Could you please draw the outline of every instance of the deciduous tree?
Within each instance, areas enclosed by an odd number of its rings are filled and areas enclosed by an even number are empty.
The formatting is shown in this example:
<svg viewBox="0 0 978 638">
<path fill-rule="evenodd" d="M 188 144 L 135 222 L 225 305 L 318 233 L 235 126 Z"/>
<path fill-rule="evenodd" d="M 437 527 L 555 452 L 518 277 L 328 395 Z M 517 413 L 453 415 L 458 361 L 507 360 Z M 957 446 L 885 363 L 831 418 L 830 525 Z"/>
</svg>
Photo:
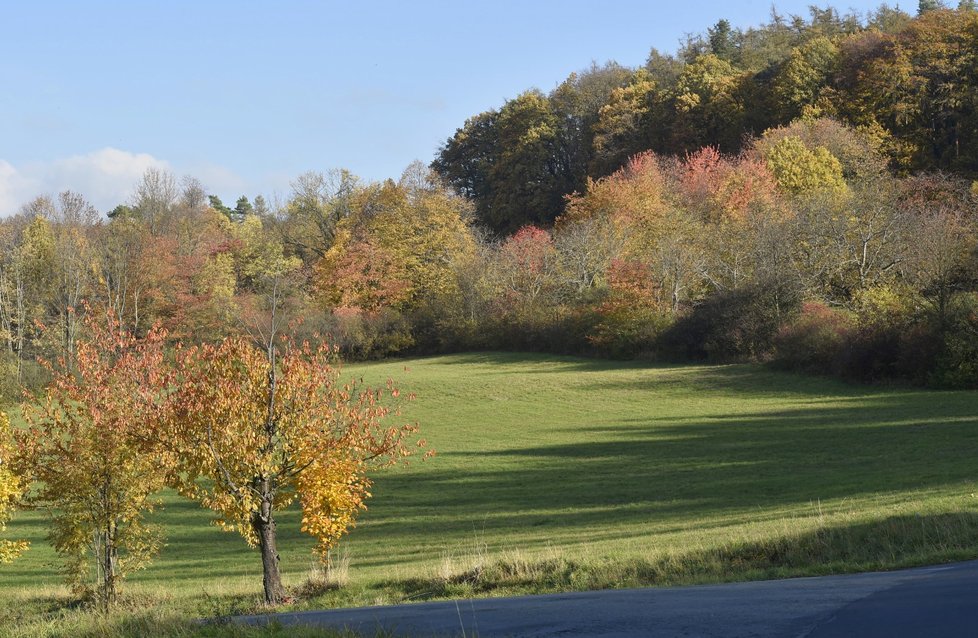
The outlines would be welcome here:
<svg viewBox="0 0 978 638">
<path fill-rule="evenodd" d="M 180 194 L 176 179 L 172 173 L 156 167 L 149 167 L 144 173 L 141 180 L 137 185 L 131 203 L 131 209 L 134 215 L 143 221 L 146 227 L 152 235 L 159 235 L 169 232 L 175 205 Z"/>
<path fill-rule="evenodd" d="M 782 121 L 789 121 L 804 114 L 816 113 L 830 115 L 824 112 L 829 101 L 819 101 L 821 91 L 828 85 L 838 53 L 838 49 L 829 38 L 822 36 L 812 39 L 792 51 L 788 59 L 779 71 L 774 82 L 774 96 Z"/>
<path fill-rule="evenodd" d="M 97 321 L 92 313 L 85 321 L 89 337 L 78 341 L 73 371 L 52 369 L 54 379 L 41 396 L 23 406 L 28 428 L 16 433 L 27 477 L 37 486 L 28 496 L 28 503 L 45 508 L 51 521 L 50 539 L 56 551 L 64 558 L 68 580 L 81 593 L 92 594 L 105 609 L 116 599 L 119 583 L 127 573 L 143 566 L 161 546 L 161 535 L 144 517 L 158 505 L 157 493 L 166 483 L 167 456 L 159 428 L 165 409 L 164 393 L 168 386 L 163 347 L 165 333 L 154 329 L 143 339 L 136 339 L 108 315 Z"/>
<path fill-rule="evenodd" d="M 786 137 L 771 146 L 766 156 L 767 165 L 783 189 L 792 194 L 798 195 L 820 190 L 843 191 L 846 185 L 842 173 L 842 164 L 824 147 L 817 147 L 811 150 L 807 148 L 802 140 L 796 137 Z"/>
<path fill-rule="evenodd" d="M 602 176 L 610 173 L 622 166 L 628 158 L 653 146 L 652 134 L 655 128 L 651 124 L 659 96 L 657 85 L 650 72 L 640 68 L 627 85 L 614 89 L 605 104 L 600 108 L 598 120 L 594 125 L 593 158 L 590 166 L 592 175 Z"/>
<path fill-rule="evenodd" d="M 501 314 L 524 324 L 539 319 L 540 314 L 554 309 L 546 301 L 555 288 L 557 281 L 555 276 L 556 252 L 551 234 L 547 231 L 534 226 L 526 226 L 509 238 L 499 247 L 494 264 L 492 278 L 498 290 L 497 309 Z"/>
<path fill-rule="evenodd" d="M 49 223 L 42 217 L 30 218 L 24 214 L 0 222 L 0 335 L 7 353 L 7 357 L 14 371 L 6 384 L 0 381 L 0 392 L 13 390 L 8 386 L 22 383 L 24 363 L 28 358 L 28 340 L 37 334 L 37 322 L 43 319 L 44 305 L 53 283 L 54 243 Z"/>
<path fill-rule="evenodd" d="M 357 197 L 361 190 L 359 180 L 347 170 L 335 170 L 325 173 L 307 172 L 291 183 L 292 193 L 282 212 L 282 217 L 278 226 L 285 247 L 292 253 L 300 257 L 304 263 L 309 264 L 326 254 L 334 244 L 339 223 L 354 210 Z"/>
<path fill-rule="evenodd" d="M 737 70 L 730 62 L 713 54 L 701 56 L 685 67 L 679 78 L 674 92 L 673 105 L 676 115 L 673 131 L 673 151 L 692 150 L 713 143 L 726 152 L 738 149 L 742 140 L 742 130 L 743 106 L 737 95 L 738 84 L 743 80 L 743 73 Z"/>
<path fill-rule="evenodd" d="M 410 453 L 405 441 L 417 431 L 414 426 L 390 427 L 383 420 L 392 412 L 385 400 L 399 394 L 390 382 L 386 390 L 364 388 L 356 383 L 341 383 L 334 350 L 324 344 L 318 348 L 271 336 L 261 349 L 243 338 L 229 338 L 216 345 L 203 345 L 182 351 L 178 356 L 178 376 L 170 435 L 178 450 L 178 490 L 217 513 L 219 526 L 239 533 L 261 553 L 265 602 L 280 603 L 287 596 L 280 577 L 275 515 L 297 499 L 302 507 L 302 529 L 316 538 L 323 553 L 329 550 L 354 522 L 370 493 L 369 470 L 394 463 Z"/>
<path fill-rule="evenodd" d="M 383 307 L 399 307 L 406 299 L 411 288 L 403 264 L 397 262 L 394 255 L 374 245 L 369 240 L 346 243 L 342 251 L 330 252 L 316 264 L 316 291 L 321 302 L 329 309 L 342 308 L 358 309 L 369 312 L 376 311 Z"/>
<path fill-rule="evenodd" d="M 69 191 L 61 192 L 56 201 L 45 206 L 45 213 L 50 223 L 54 242 L 52 314 L 56 316 L 58 334 L 62 356 L 70 363 L 75 353 L 75 344 L 78 334 L 81 303 L 86 296 L 92 283 L 93 257 L 91 234 L 98 214 L 94 208 L 82 195 Z"/>
</svg>

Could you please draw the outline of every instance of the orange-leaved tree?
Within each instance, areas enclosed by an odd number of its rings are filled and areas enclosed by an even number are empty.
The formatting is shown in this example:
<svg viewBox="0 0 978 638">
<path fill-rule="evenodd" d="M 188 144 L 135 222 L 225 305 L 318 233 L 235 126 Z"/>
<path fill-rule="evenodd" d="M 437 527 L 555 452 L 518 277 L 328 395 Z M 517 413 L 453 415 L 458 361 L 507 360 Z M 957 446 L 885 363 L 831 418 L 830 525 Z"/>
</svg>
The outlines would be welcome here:
<svg viewBox="0 0 978 638">
<path fill-rule="evenodd" d="M 12 470 L 13 448 L 8 417 L 0 410 L 0 533 L 4 530 L 14 505 L 22 490 L 22 481 Z M 26 547 L 26 543 L 22 541 L 12 541 L 0 539 L 0 563 L 6 563 L 17 557 Z"/>
<path fill-rule="evenodd" d="M 317 348 L 285 338 L 270 340 L 262 348 L 243 338 L 228 338 L 219 344 L 196 346 L 178 353 L 171 440 L 178 442 L 178 490 L 216 512 L 218 526 L 240 533 L 250 545 L 261 549 L 265 602 L 282 602 L 286 597 L 280 573 L 276 541 L 276 512 L 298 499 L 302 509 L 302 530 L 315 537 L 324 556 L 350 526 L 370 493 L 369 469 L 394 463 L 411 453 L 406 440 L 417 431 L 413 425 L 390 427 L 381 423 L 393 410 L 386 403 L 399 394 L 390 381 L 384 391 L 340 382 L 340 371 L 334 364 L 336 351 L 324 344 Z"/>
<path fill-rule="evenodd" d="M 25 477 L 34 481 L 36 486 L 27 496 L 28 504 L 45 508 L 52 521 L 50 537 L 55 550 L 65 558 L 69 581 L 79 593 L 92 594 L 104 609 L 116 599 L 118 583 L 128 571 L 144 566 L 162 545 L 158 529 L 146 522 L 145 517 L 158 503 L 157 493 L 167 482 L 168 453 L 162 448 L 159 428 L 167 404 L 163 391 L 169 386 L 164 355 L 165 332 L 154 328 L 142 339 L 135 338 L 110 316 L 86 313 L 86 338 L 78 341 L 72 368 L 49 366 L 54 377 L 42 395 L 24 405 L 23 412 L 29 427 L 15 433 Z"/>
</svg>

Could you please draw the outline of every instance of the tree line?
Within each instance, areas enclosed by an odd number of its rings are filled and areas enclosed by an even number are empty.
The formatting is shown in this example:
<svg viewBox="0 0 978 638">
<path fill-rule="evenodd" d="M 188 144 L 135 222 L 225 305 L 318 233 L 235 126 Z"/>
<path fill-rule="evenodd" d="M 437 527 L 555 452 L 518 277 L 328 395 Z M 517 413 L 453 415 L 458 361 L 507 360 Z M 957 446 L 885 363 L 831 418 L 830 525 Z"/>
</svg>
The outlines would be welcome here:
<svg viewBox="0 0 978 638">
<path fill-rule="evenodd" d="M 474 205 L 428 168 L 416 162 L 397 181 L 365 182 L 344 171 L 302 174 L 281 205 L 223 207 L 196 182 L 150 169 L 125 208 L 104 219 L 77 193 L 35 199 L 19 215 L 0 221 L 0 311 L 6 384 L 31 390 L 21 410 L 28 427 L 11 432 L 5 416 L 0 421 L 0 532 L 14 504 L 42 508 L 50 519 L 50 537 L 76 590 L 110 606 L 123 575 L 145 564 L 161 547 L 162 531 L 146 522 L 162 487 L 170 486 L 215 512 L 218 523 L 260 550 L 267 602 L 285 600 L 277 559 L 275 512 L 298 501 L 304 530 L 317 538 L 324 557 L 351 525 L 369 493 L 369 471 L 408 456 L 416 427 L 388 425 L 397 388 L 370 389 L 341 382 L 335 359 L 488 348 L 523 349 L 674 360 L 763 360 L 790 368 L 871 380 L 898 378 L 941 386 L 978 387 L 978 184 L 946 173 L 894 174 L 878 138 L 828 118 L 803 118 L 767 131 L 732 155 L 710 145 L 678 157 L 643 151 L 565 199 L 564 211 L 551 227 L 525 225 L 509 236 L 496 237 L 478 223 Z M 18 540 L 1 540 L 0 561 L 11 560 L 26 547 Z"/>
<path fill-rule="evenodd" d="M 533 90 L 465 122 L 428 167 L 415 163 L 398 179 L 370 184 L 343 170 L 300 175 L 283 203 L 242 196 L 230 208 L 195 179 L 148 170 L 129 200 L 102 216 L 77 192 L 36 198 L 0 226 L 0 395 L 15 397 L 21 385 L 37 387 L 47 378 L 35 359 L 73 358 L 84 301 L 111 314 L 136 336 L 163 325 L 172 340 L 211 341 L 247 333 L 248 318 L 260 312 L 266 281 L 276 279 L 286 316 L 302 319 L 303 336 L 330 333 L 348 358 L 473 348 L 526 347 L 625 356 L 773 357 L 775 338 L 753 335 L 745 346 L 679 346 L 673 324 L 685 326 L 714 299 L 777 281 L 779 300 L 766 322 L 786 326 L 798 308 L 820 303 L 855 326 L 869 296 L 885 289 L 904 304 L 905 323 L 939 327 L 922 370 L 887 368 L 869 376 L 899 375 L 929 381 L 948 347 L 936 343 L 963 330 L 973 269 L 967 256 L 973 221 L 971 182 L 976 172 L 978 12 L 966 1 L 954 11 L 928 0 L 915 18 L 885 5 L 863 18 L 814 7 L 807 18 L 773 13 L 767 25 L 739 31 L 721 19 L 702 36 L 690 36 L 675 55 L 652 51 L 644 67 L 632 70 L 610 62 L 572 75 L 547 95 Z M 638 286 L 627 303 L 622 296 L 628 286 Z M 922 238 L 934 245 L 928 258 Z"/>
<path fill-rule="evenodd" d="M 720 20 L 703 35 L 689 37 L 674 55 L 652 50 L 644 67 L 633 69 L 611 62 L 570 75 L 548 94 L 533 88 L 495 108 L 471 117 L 441 148 L 433 167 L 475 203 L 478 220 L 498 233 L 511 233 L 526 224 L 550 225 L 564 211 L 566 195 L 583 191 L 587 178 L 602 178 L 620 168 L 630 156 L 646 150 L 680 156 L 708 145 L 736 155 L 765 130 L 783 126 L 798 118 L 829 117 L 874 137 L 893 170 L 899 173 L 940 170 L 973 177 L 978 175 L 978 20 L 974 2 L 963 0 L 954 11 L 933 0 L 926 0 L 915 17 L 885 5 L 863 17 L 811 6 L 809 16 L 785 16 L 773 11 L 767 24 L 745 30 L 733 29 L 727 20 Z"/>
<path fill-rule="evenodd" d="M 587 178 L 583 189 L 564 198 L 562 213 L 551 226 L 527 224 L 511 235 L 497 236 L 478 222 L 477 205 L 424 165 L 415 162 L 397 181 L 364 182 L 348 172 L 308 173 L 296 179 L 287 200 L 274 206 L 223 208 L 196 182 L 149 170 L 125 211 L 103 219 L 80 195 L 68 193 L 27 203 L 22 214 L 0 221 L 0 358 L 7 397 L 15 397 L 20 386 L 40 387 L 49 377 L 36 358 L 73 360 L 87 307 L 106 312 L 135 336 L 145 336 L 154 324 L 166 329 L 169 342 L 216 343 L 227 337 L 255 338 L 273 293 L 281 325 L 292 325 L 299 340 L 327 334 L 346 359 L 478 349 L 520 348 L 608 356 L 689 360 L 774 360 L 790 366 L 866 379 L 897 378 L 938 385 L 975 386 L 976 225 L 978 186 L 948 173 L 895 174 L 880 138 L 827 118 L 802 118 L 753 139 L 734 155 L 710 145 L 678 157 L 642 151 L 606 177 Z"/>
</svg>

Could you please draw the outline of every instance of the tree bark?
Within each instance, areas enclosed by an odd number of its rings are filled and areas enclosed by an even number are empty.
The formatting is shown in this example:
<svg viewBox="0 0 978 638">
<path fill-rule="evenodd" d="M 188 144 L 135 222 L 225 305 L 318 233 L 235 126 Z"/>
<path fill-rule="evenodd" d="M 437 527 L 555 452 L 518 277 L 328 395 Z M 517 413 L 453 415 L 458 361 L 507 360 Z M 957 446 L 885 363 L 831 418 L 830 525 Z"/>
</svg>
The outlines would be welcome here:
<svg viewBox="0 0 978 638">
<path fill-rule="evenodd" d="M 96 600 L 103 613 L 107 613 L 117 600 L 118 543 L 117 538 L 118 528 L 111 522 L 107 522 L 103 531 L 96 533 L 96 541 L 95 552 L 98 565 L 98 580 L 96 592 Z"/>
<path fill-rule="evenodd" d="M 258 539 L 262 558 L 263 572 L 263 583 L 265 602 L 269 604 L 276 604 L 281 602 L 286 598 L 286 593 L 282 584 L 279 566 L 279 556 L 276 545 L 276 525 L 271 515 L 271 508 L 270 503 L 263 503 L 262 512 L 254 514 L 252 518 L 252 524 Z"/>
<path fill-rule="evenodd" d="M 116 583 L 116 579 L 118 552 L 115 526 L 110 524 L 110 528 L 107 532 L 106 539 L 104 562 L 104 590 L 103 594 L 106 611 L 115 603 L 117 598 Z"/>
</svg>

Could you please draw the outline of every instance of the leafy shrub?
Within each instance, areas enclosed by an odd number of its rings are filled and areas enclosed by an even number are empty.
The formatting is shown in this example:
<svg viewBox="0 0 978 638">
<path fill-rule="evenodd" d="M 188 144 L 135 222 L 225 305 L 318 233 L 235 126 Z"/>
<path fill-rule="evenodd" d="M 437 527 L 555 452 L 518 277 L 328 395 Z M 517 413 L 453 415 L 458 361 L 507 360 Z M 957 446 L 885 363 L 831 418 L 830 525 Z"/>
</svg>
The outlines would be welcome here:
<svg viewBox="0 0 978 638">
<path fill-rule="evenodd" d="M 722 361 L 738 361 L 764 358 L 770 352 L 773 341 L 785 317 L 795 314 L 800 302 L 796 291 L 789 286 L 776 282 L 767 282 L 716 293 L 694 308 L 664 333 L 661 343 L 663 350 L 668 356 L 683 359 Z"/>
<path fill-rule="evenodd" d="M 17 364 L 16 360 L 13 356 L 6 353 L 0 353 L 0 407 L 8 403 L 15 403 L 18 394 L 17 371 Z"/>
<path fill-rule="evenodd" d="M 774 363 L 780 367 L 808 372 L 828 374 L 837 372 L 842 355 L 847 347 L 855 326 L 854 317 L 849 313 L 831 308 L 821 302 L 807 302 L 802 305 L 800 313 L 790 323 L 783 325 L 774 339 Z"/>
<path fill-rule="evenodd" d="M 403 351 L 411 346 L 413 342 L 410 325 L 399 312 L 386 308 L 371 312 L 348 308 L 338 308 L 333 311 L 327 331 L 345 359 L 358 359 L 379 358 Z"/>
<path fill-rule="evenodd" d="M 578 308 L 566 306 L 555 306 L 532 314 L 518 314 L 513 313 L 495 314 L 485 320 L 481 326 L 482 332 L 475 345 L 479 347 L 504 350 L 544 352 L 559 354 L 582 354 L 591 352 L 586 336 L 594 329 L 595 316 L 585 308 Z"/>
<path fill-rule="evenodd" d="M 861 291 L 854 299 L 858 321 L 856 329 L 850 334 L 848 347 L 840 364 L 840 372 L 843 376 L 862 381 L 876 381 L 884 379 L 913 378 L 915 365 L 907 359 L 904 353 L 913 350 L 923 351 L 927 349 L 925 343 L 929 340 L 928 329 L 920 323 L 916 314 L 912 296 L 887 286 L 880 286 Z"/>
<path fill-rule="evenodd" d="M 411 327 L 414 342 L 410 352 L 420 354 L 440 353 L 473 349 L 478 349 L 479 322 L 464 314 L 457 300 L 430 299 L 425 298 L 406 315 Z"/>
<path fill-rule="evenodd" d="M 605 299 L 596 309 L 596 324 L 587 336 L 588 341 L 593 345 L 598 353 L 615 357 L 632 357 L 655 352 L 657 342 L 662 334 L 670 325 L 672 320 L 657 304 L 658 288 L 650 266 L 640 261 L 612 260 L 607 274 L 608 290 Z"/>
<path fill-rule="evenodd" d="M 931 319 L 923 318 L 901 331 L 899 338 L 899 349 L 898 358 L 895 365 L 895 372 L 904 379 L 921 385 L 933 383 L 933 374 L 943 347 L 943 338 L 937 322 Z"/>
<path fill-rule="evenodd" d="M 654 354 L 657 350 L 659 341 L 663 334 L 672 324 L 671 318 L 664 314 L 648 310 L 644 312 L 618 312 L 615 316 L 603 315 L 601 320 L 587 337 L 597 354 L 614 358 L 631 358 Z"/>
<path fill-rule="evenodd" d="M 948 387 L 965 388 L 978 388 L 978 292 L 959 295 L 951 306 L 948 321 L 949 325 L 943 336 L 942 348 L 934 367 L 935 371 L 931 380 L 934 384 Z"/>
</svg>

